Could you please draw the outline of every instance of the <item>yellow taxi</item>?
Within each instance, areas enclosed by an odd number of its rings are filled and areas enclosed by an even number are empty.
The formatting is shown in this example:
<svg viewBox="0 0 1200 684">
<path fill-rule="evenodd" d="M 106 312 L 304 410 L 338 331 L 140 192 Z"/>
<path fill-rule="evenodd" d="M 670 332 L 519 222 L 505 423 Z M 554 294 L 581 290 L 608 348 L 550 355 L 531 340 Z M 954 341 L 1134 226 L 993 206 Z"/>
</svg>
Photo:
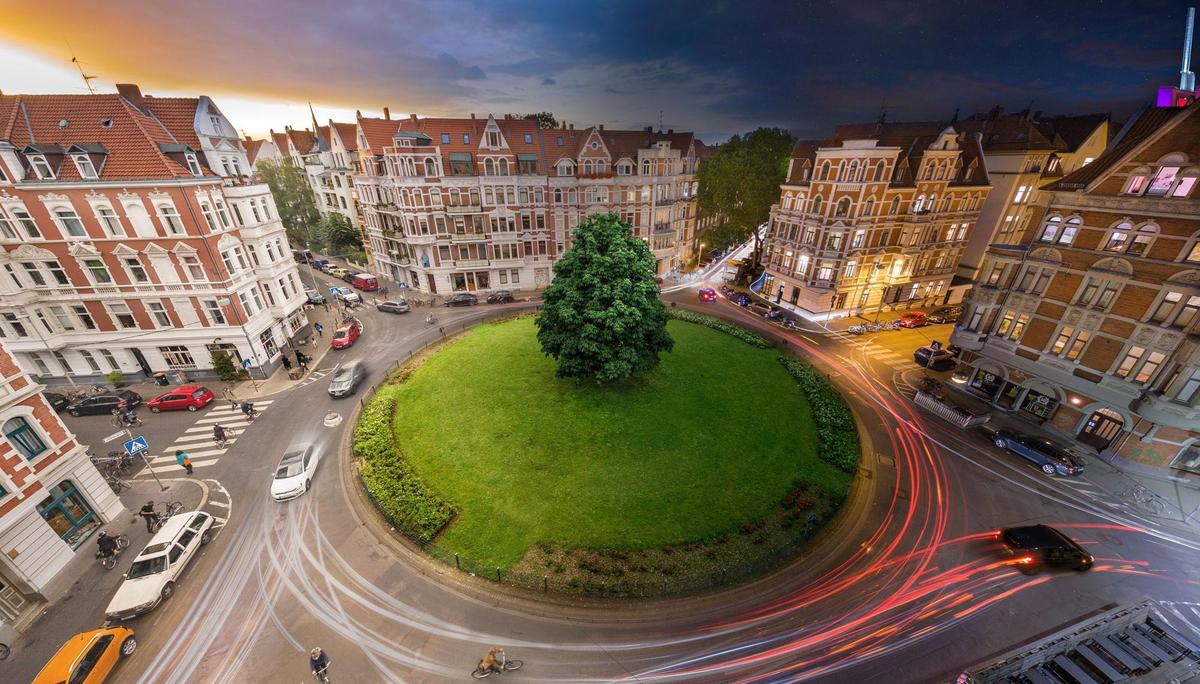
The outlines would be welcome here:
<svg viewBox="0 0 1200 684">
<path fill-rule="evenodd" d="M 32 684 L 98 684 L 106 680 L 121 658 L 132 655 L 137 645 L 133 630 L 125 627 L 117 626 L 82 633 L 68 640 L 50 660 L 35 678 Z"/>
</svg>

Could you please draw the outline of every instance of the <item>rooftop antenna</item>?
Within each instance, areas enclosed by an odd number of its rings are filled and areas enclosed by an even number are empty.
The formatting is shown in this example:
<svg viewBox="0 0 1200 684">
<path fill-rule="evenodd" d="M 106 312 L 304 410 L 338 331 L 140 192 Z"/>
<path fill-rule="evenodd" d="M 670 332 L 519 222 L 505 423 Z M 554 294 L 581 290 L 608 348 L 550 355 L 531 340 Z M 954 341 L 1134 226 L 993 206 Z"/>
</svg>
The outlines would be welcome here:
<svg viewBox="0 0 1200 684">
<path fill-rule="evenodd" d="M 91 83 L 91 81 L 97 78 L 95 75 L 87 75 L 83 70 L 81 62 L 74 56 L 72 56 L 71 62 L 76 65 L 88 91 L 91 94 L 95 94 L 95 90 Z M 1190 27 L 1189 29 L 1189 43 L 1190 41 Z"/>
<path fill-rule="evenodd" d="M 1193 28 L 1195 12 L 1195 7 L 1189 7 L 1188 11 L 1186 27 L 1184 48 L 1181 68 L 1179 89 L 1191 92 L 1196 90 L 1195 79 L 1195 75 L 1190 69 L 1190 63 L 1192 50 L 1193 36 Z"/>
</svg>

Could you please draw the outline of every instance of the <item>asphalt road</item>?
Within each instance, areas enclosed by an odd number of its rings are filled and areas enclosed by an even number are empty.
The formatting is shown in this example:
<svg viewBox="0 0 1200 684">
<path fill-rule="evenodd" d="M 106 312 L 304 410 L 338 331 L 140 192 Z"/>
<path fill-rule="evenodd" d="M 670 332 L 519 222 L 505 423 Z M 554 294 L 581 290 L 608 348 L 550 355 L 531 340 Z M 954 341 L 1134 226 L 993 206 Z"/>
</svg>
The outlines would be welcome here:
<svg viewBox="0 0 1200 684">
<path fill-rule="evenodd" d="M 173 599 L 132 623 L 141 646 L 118 672 L 115 681 L 304 681 L 307 649 L 319 644 L 331 655 L 333 681 L 464 681 L 487 645 L 498 644 L 527 664 L 504 681 L 886 681 L 894 683 L 948 681 L 966 665 L 1113 604 L 1149 598 L 1200 603 L 1200 572 L 1193 567 L 1200 535 L 1094 495 L 1083 479 L 1050 478 L 976 434 L 962 433 L 911 406 L 912 364 L 872 343 L 816 329 L 787 333 L 788 345 L 828 372 L 853 402 L 870 449 L 863 463 L 862 496 L 847 524 L 816 556 L 739 588 L 704 597 L 626 606 L 533 603 L 498 594 L 485 583 L 402 553 L 363 511 L 339 453 L 351 421 L 326 429 L 321 421 L 330 410 L 349 418 L 357 399 L 331 400 L 320 381 L 280 396 L 217 463 L 196 472 L 228 493 L 229 521 L 185 575 Z M 1000 526 L 1046 521 L 1071 533 L 1099 559 L 1091 572 L 1024 576 L 1003 563 L 989 535 Z M 328 354 L 318 371 L 348 358 L 366 361 L 376 382 L 391 364 L 440 334 L 422 323 L 423 309 L 398 317 L 365 310 L 366 333 L 352 349 Z M 100 621 L 117 574 L 104 574 L 86 598 L 78 595 L 59 605 L 37 630 L 41 638 L 8 663 L 17 682 L 27 680 L 60 640 Z M 271 471 L 284 447 L 300 440 L 316 443 L 324 458 L 310 494 L 280 505 L 267 497 Z M 781 330 L 723 301 L 701 306 L 690 289 L 664 295 L 668 300 L 779 334 Z M 153 440 L 175 440 L 199 415 L 154 416 L 146 434 Z M 482 306 L 437 312 L 450 329 L 521 306 Z M 896 349 L 913 348 L 936 329 L 888 333 Z"/>
</svg>

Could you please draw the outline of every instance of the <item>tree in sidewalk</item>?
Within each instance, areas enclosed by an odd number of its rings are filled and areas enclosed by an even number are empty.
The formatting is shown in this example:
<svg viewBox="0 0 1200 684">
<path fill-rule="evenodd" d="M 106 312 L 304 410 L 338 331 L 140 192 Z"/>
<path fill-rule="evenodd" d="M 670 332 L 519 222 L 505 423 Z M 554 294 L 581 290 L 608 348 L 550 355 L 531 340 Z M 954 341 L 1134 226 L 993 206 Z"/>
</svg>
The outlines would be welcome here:
<svg viewBox="0 0 1200 684">
<path fill-rule="evenodd" d="M 754 263 L 760 258 L 761 237 L 757 228 L 768 220 L 771 205 L 778 201 L 780 185 L 785 179 L 794 139 L 786 130 L 773 128 L 760 128 L 744 136 L 736 136 L 717 146 L 711 156 L 700 164 L 696 174 L 699 182 L 698 201 L 700 212 L 723 219 L 702 234 L 701 239 L 708 246 L 722 248 L 741 243 L 753 235 L 755 240 Z"/>
<path fill-rule="evenodd" d="M 321 217 L 313 230 L 314 236 L 320 245 L 322 250 L 330 254 L 344 254 L 362 251 L 363 246 L 360 234 L 347 217 L 338 213 L 332 212 Z"/>
<path fill-rule="evenodd" d="M 230 355 L 224 352 L 216 351 L 211 354 L 211 360 L 214 372 L 221 380 L 230 382 L 240 380 L 247 377 L 247 373 L 236 364 Z"/>
<path fill-rule="evenodd" d="M 572 235 L 572 246 L 553 267 L 554 279 L 543 295 L 544 302 L 536 321 L 538 340 L 544 353 L 557 359 L 557 376 L 604 383 L 620 380 L 655 367 L 659 360 L 659 353 L 673 349 L 673 342 L 666 330 L 667 317 L 654 276 L 655 261 L 645 241 L 633 235 L 631 227 L 612 213 L 588 217 L 579 224 Z"/>
<path fill-rule="evenodd" d="M 313 241 L 310 233 L 320 217 L 315 202 L 312 190 L 303 169 L 297 167 L 288 160 L 281 163 L 265 159 L 259 161 L 256 167 L 263 180 L 268 186 L 273 196 L 280 219 L 284 226 L 290 242 L 296 245 L 303 245 Z M 308 245 L 312 248 L 319 248 L 321 245 Z"/>
</svg>

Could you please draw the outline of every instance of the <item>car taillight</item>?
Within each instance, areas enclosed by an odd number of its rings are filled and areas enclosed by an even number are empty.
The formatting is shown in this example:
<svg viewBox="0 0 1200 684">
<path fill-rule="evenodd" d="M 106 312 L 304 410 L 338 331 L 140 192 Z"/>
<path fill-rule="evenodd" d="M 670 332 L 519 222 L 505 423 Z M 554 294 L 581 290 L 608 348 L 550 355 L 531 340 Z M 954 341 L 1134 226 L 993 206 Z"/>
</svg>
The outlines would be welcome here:
<svg viewBox="0 0 1200 684">
<path fill-rule="evenodd" d="M 1016 561 L 1018 564 L 1027 565 L 1032 564 L 1035 560 L 1033 556 L 1029 555 L 1025 555 L 1018 558 Z"/>
</svg>

